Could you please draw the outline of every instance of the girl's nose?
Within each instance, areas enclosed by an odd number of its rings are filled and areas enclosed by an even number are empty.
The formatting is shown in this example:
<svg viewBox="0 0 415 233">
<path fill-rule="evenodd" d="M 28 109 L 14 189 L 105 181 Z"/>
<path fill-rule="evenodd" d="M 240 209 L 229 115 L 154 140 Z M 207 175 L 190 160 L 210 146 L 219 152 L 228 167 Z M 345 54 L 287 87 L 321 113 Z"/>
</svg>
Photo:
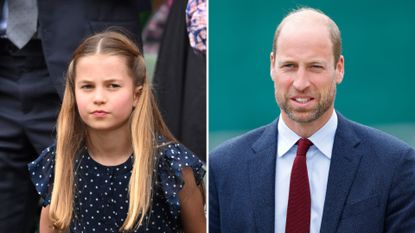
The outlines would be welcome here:
<svg viewBox="0 0 415 233">
<path fill-rule="evenodd" d="M 98 88 L 95 90 L 94 97 L 94 104 L 96 104 L 100 105 L 105 103 L 106 102 L 106 98 L 105 95 L 106 97 L 104 90 L 102 88 Z"/>
</svg>

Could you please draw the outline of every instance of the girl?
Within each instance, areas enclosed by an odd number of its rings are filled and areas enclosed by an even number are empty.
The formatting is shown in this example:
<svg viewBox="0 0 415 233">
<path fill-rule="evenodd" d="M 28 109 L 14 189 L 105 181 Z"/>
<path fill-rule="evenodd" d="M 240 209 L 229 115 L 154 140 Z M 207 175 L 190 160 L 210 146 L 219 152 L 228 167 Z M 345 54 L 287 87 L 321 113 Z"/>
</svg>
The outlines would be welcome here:
<svg viewBox="0 0 415 233">
<path fill-rule="evenodd" d="M 49 147 L 28 167 L 37 190 L 44 200 L 40 223 L 40 233 L 55 232 L 205 232 L 204 199 L 201 182 L 205 172 L 201 161 L 182 145 L 177 143 L 167 128 L 158 110 L 147 79 L 143 57 L 136 45 L 123 34 L 113 31 L 107 31 L 87 38 L 74 53 L 67 72 L 65 92 L 57 124 L 57 145 Z"/>
</svg>

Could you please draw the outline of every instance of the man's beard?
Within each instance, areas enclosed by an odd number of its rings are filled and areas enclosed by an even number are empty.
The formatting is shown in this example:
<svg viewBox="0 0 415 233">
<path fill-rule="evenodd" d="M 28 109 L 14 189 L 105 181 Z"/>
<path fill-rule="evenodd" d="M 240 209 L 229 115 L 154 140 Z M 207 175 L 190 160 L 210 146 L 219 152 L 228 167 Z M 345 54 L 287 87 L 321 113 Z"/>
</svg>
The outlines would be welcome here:
<svg viewBox="0 0 415 233">
<path fill-rule="evenodd" d="M 286 95 L 280 98 L 279 98 L 277 92 L 277 102 L 283 112 L 285 112 L 288 117 L 292 120 L 299 123 L 310 123 L 320 118 L 324 113 L 328 111 L 333 104 L 335 98 L 336 90 L 335 83 L 330 89 L 320 94 L 319 103 L 318 101 L 317 106 L 310 110 L 303 109 L 295 110 L 289 104 L 290 98 Z"/>
</svg>

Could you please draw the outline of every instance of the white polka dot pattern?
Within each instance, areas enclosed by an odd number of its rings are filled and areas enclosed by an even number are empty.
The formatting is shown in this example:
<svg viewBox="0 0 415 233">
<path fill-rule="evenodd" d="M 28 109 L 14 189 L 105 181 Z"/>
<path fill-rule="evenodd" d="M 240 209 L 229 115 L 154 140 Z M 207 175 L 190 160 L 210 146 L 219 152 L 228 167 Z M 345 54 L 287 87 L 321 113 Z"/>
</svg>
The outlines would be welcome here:
<svg viewBox="0 0 415 233">
<path fill-rule="evenodd" d="M 70 227 L 72 232 L 117 232 L 128 214 L 128 186 L 134 157 L 132 156 L 121 165 L 109 167 L 100 164 L 93 160 L 85 148 L 75 162 L 75 175 L 76 179 L 74 197 L 74 215 Z M 158 155 L 153 158 L 157 159 L 155 170 L 157 178 L 152 188 L 153 192 L 151 209 L 145 218 L 145 223 L 133 232 L 177 232 L 181 230 L 180 211 L 180 205 L 178 195 L 184 184 L 181 171 L 184 167 L 192 167 L 197 183 L 201 182 L 205 174 L 202 162 L 186 148 L 180 144 L 166 144 L 162 137 L 158 140 L 166 145 L 160 147 Z M 55 146 L 50 146 L 34 161 L 28 165 L 32 180 L 38 192 L 42 197 L 44 207 L 50 203 L 51 191 L 53 184 L 53 171 L 55 155 Z"/>
</svg>

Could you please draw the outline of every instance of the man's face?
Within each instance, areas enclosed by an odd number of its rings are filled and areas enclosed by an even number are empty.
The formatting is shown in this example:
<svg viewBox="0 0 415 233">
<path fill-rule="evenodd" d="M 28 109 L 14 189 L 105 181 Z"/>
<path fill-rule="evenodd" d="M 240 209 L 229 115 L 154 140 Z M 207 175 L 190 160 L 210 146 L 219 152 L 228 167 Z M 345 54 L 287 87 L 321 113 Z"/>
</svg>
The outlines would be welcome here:
<svg viewBox="0 0 415 233">
<path fill-rule="evenodd" d="M 325 123 L 331 115 L 334 107 L 334 102 L 336 91 L 336 84 L 341 83 L 343 76 L 344 60 L 342 56 L 335 66 L 332 45 L 326 25 L 309 23 L 298 25 L 297 21 L 297 26 L 287 23 L 283 28 L 277 42 L 277 49 L 276 54 L 271 54 L 271 76 L 274 83 L 276 100 L 281 110 L 282 116 L 287 124 L 294 123 L 306 124 L 318 121 Z"/>
</svg>

